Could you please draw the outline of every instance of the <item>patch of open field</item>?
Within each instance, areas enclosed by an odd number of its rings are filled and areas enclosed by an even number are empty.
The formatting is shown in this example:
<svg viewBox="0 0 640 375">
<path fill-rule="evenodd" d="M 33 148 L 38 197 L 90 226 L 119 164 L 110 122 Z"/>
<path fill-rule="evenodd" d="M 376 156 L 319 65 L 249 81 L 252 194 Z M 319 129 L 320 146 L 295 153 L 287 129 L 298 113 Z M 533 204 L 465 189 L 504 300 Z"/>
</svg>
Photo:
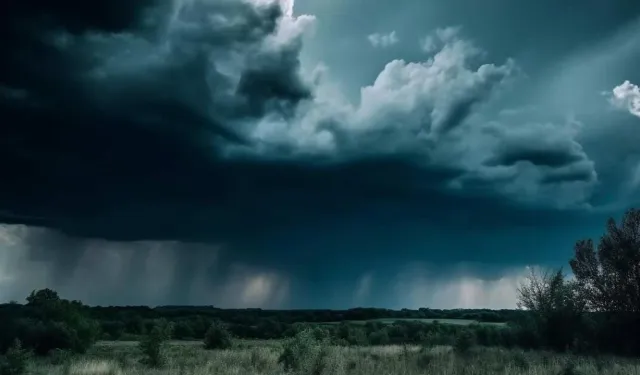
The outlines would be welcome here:
<svg viewBox="0 0 640 375">
<path fill-rule="evenodd" d="M 380 319 L 363 320 L 353 321 L 345 321 L 353 324 L 359 324 L 363 325 L 369 322 L 373 322 L 383 324 L 392 324 L 398 321 L 410 322 L 431 323 L 437 322 L 442 324 L 465 325 L 475 324 L 487 325 L 504 326 L 506 323 L 494 323 L 480 322 L 476 320 L 460 319 L 431 319 L 409 318 L 399 318 L 393 319 L 384 318 Z M 323 322 L 318 324 L 331 325 L 339 324 L 342 322 Z"/>
<path fill-rule="evenodd" d="M 375 347 L 327 347 L 320 364 L 314 365 L 312 372 L 296 372 L 300 375 L 416 375 L 420 374 L 447 375 L 479 375 L 492 374 L 515 375 L 541 375 L 570 374 L 592 375 L 609 374 L 625 375 L 640 374 L 640 361 L 609 357 L 587 358 L 541 352 L 528 352 L 513 350 L 479 348 L 466 355 L 458 355 L 448 347 L 423 348 L 418 346 L 405 346 L 390 345 Z M 278 359 L 282 351 L 281 343 L 272 342 L 264 343 L 254 342 L 252 346 L 216 351 L 207 351 L 194 342 L 188 343 L 181 342 L 168 345 L 166 353 L 167 362 L 165 367 L 156 369 L 149 368 L 139 362 L 141 358 L 133 342 L 101 342 L 84 355 L 60 360 L 47 359 L 33 360 L 29 366 L 29 374 L 40 375 L 255 375 L 282 375 L 286 374 Z"/>
</svg>

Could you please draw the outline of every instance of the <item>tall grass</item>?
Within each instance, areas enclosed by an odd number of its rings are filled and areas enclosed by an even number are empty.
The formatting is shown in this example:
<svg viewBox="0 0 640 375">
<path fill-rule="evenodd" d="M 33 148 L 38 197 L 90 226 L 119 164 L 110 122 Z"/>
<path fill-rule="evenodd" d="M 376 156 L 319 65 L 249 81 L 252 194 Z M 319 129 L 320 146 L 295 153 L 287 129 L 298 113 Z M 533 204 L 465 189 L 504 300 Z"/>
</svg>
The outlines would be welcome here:
<svg viewBox="0 0 640 375">
<path fill-rule="evenodd" d="M 457 374 L 472 375 L 497 374 L 512 375 L 527 374 L 532 375 L 581 374 L 585 375 L 608 374 L 640 374 L 640 361 L 608 357 L 579 357 L 542 352 L 525 352 L 516 350 L 473 348 L 462 356 L 450 347 L 423 348 L 418 346 L 388 346 L 375 347 L 323 347 L 324 355 L 318 357 L 322 363 L 312 366 L 305 366 L 294 375 L 373 375 L 377 374 L 392 375 L 416 375 L 420 374 L 451 375 Z M 85 355 L 72 358 L 63 363 L 40 359 L 35 359 L 29 363 L 29 373 L 40 375 L 212 375 L 281 375 L 286 373 L 279 359 L 283 351 L 283 345 L 271 343 L 264 345 L 255 342 L 250 345 L 237 346 L 232 349 L 207 351 L 200 345 L 170 345 L 167 349 L 167 365 L 162 368 L 150 368 L 140 363 L 140 356 L 133 345 L 97 345 Z"/>
</svg>

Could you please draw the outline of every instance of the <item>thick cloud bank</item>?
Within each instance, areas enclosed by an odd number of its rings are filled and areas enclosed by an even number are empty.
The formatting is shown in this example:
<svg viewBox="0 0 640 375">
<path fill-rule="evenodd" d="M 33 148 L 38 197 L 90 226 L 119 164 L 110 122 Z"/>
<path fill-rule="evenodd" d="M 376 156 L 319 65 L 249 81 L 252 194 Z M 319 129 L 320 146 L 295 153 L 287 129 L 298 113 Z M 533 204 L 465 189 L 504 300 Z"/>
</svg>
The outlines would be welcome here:
<svg viewBox="0 0 640 375">
<path fill-rule="evenodd" d="M 499 98 L 506 96 L 523 74 L 516 59 L 496 59 L 456 26 L 435 30 L 422 41 L 422 60 L 411 61 L 398 58 L 387 62 L 370 84 L 361 88 L 357 103 L 344 98 L 330 69 L 302 69 L 303 39 L 318 21 L 311 15 L 295 15 L 292 1 L 248 0 L 99 0 L 87 5 L 63 2 L 18 2 L 0 12 L 0 38 L 4 51 L 0 66 L 0 155 L 3 165 L 0 192 L 0 221 L 20 225 L 2 227 L 2 276 L 4 298 L 14 298 L 30 288 L 52 285 L 90 302 L 106 300 L 126 284 L 131 294 L 117 300 L 154 304 L 166 300 L 234 306 L 278 306 L 288 301 L 290 276 L 257 264 L 282 262 L 293 268 L 306 260 L 330 259 L 335 243 L 309 256 L 305 250 L 352 225 L 367 234 L 385 225 L 395 225 L 398 231 L 376 230 L 380 237 L 370 242 L 395 244 L 406 222 L 416 227 L 484 228 L 509 224 L 528 226 L 557 209 L 587 208 L 598 181 L 595 165 L 578 140 L 583 125 L 575 120 L 561 123 L 516 120 L 484 111 Z M 616 101 L 638 115 L 638 88 L 628 83 L 613 91 Z M 373 279 L 364 277 L 356 294 L 361 301 L 370 292 Z M 378 35 L 373 44 L 402 44 L 396 37 Z M 88 292 L 70 280 L 85 279 L 97 281 Z M 221 247 L 229 258 L 219 264 Z"/>
<path fill-rule="evenodd" d="M 435 32 L 431 39 L 435 53 L 424 62 L 391 61 L 384 67 L 372 85 L 361 88 L 361 101 L 356 107 L 320 85 L 313 100 L 299 104 L 296 117 L 287 119 L 277 116 L 265 117 L 253 132 L 254 141 L 260 148 L 263 155 L 274 155 L 284 149 L 295 157 L 307 155 L 321 156 L 331 160 L 345 160 L 371 157 L 404 158 L 428 175 L 435 170 L 451 172 L 450 180 L 443 182 L 456 189 L 486 189 L 503 194 L 515 200 L 562 206 L 574 206 L 586 203 L 597 179 L 593 163 L 576 140 L 579 124 L 502 123 L 474 117 L 474 111 L 497 94 L 517 72 L 516 64 L 510 60 L 501 65 L 478 63 L 485 52 L 458 35 L 460 28 L 447 28 Z"/>
</svg>

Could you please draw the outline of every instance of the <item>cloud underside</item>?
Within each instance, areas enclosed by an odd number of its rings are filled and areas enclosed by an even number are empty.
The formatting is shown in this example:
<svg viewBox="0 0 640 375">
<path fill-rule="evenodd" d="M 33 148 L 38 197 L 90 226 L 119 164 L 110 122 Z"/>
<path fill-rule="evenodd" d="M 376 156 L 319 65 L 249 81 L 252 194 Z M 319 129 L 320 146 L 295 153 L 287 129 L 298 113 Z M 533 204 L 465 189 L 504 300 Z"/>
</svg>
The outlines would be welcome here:
<svg viewBox="0 0 640 375">
<path fill-rule="evenodd" d="M 487 51 L 465 39 L 460 28 L 439 29 L 432 34 L 424 61 L 390 60 L 370 85 L 362 88 L 359 103 L 348 102 L 333 83 L 340 78 L 320 69 L 306 74 L 299 60 L 304 34 L 316 21 L 311 15 L 293 16 L 291 2 L 216 0 L 187 1 L 97 2 L 95 7 L 75 10 L 85 14 L 71 13 L 45 5 L 40 9 L 16 6 L 10 15 L 0 15 L 0 29 L 6 52 L 0 64 L 0 111 L 4 119 L 0 132 L 0 157 L 5 165 L 0 197 L 0 217 L 3 221 L 50 227 L 75 236 L 130 240 L 206 241 L 257 254 L 263 237 L 283 236 L 301 228 L 320 228 L 362 218 L 395 221 L 415 219 L 440 225 L 453 210 L 465 205 L 478 226 L 485 225 L 485 211 L 506 223 L 511 201 L 535 207 L 585 207 L 598 180 L 594 165 L 578 141 L 580 123 L 531 123 L 481 116 L 483 107 L 507 91 L 520 72 L 516 61 L 488 62 Z M 84 256 L 51 245 L 51 254 L 65 254 L 76 261 Z M 255 289 L 266 288 L 267 281 L 254 282 Z"/>
<path fill-rule="evenodd" d="M 71 238 L 51 230 L 20 225 L 0 225 L 0 301 L 16 300 L 21 301 L 34 289 L 53 287 L 66 298 L 79 299 L 88 304 L 157 305 L 166 303 L 211 305 L 242 308 L 253 307 L 276 308 L 285 306 L 289 297 L 289 280 L 282 274 L 270 269 L 236 262 L 232 263 L 224 262 L 224 248 L 219 245 L 192 244 L 173 241 L 148 241 L 120 242 Z"/>
<path fill-rule="evenodd" d="M 320 292 L 309 280 L 297 278 L 285 270 L 235 262 L 229 263 L 224 259 L 228 250 L 224 246 L 183 243 L 172 241 L 146 241 L 124 242 L 72 238 L 48 229 L 32 228 L 21 225 L 1 225 L 0 230 L 0 301 L 23 300 L 34 289 L 49 287 L 58 291 L 64 298 L 77 299 L 92 305 L 152 305 L 174 304 L 211 305 L 224 308 L 326 308 L 332 294 L 352 294 L 353 298 L 340 298 L 330 307 L 343 308 L 371 306 L 375 307 L 420 308 L 515 308 L 516 289 L 526 276 L 525 267 L 504 270 L 490 277 L 479 275 L 477 271 L 454 265 L 431 267 L 423 264 L 404 266 L 396 275 L 383 270 L 367 273 L 356 279 L 352 289 L 347 282 L 338 290 L 334 290 L 323 299 L 301 304 L 292 293 L 315 294 Z M 66 248 L 66 256 L 57 250 Z"/>
<path fill-rule="evenodd" d="M 5 172 L 14 182 L 0 200 L 1 210 L 15 217 L 41 217 L 47 225 L 83 225 L 76 221 L 98 211 L 104 219 L 122 214 L 155 216 L 172 210 L 181 215 L 188 206 L 206 207 L 221 214 L 210 219 L 208 226 L 221 228 L 235 220 L 231 211 L 243 212 L 260 185 L 277 196 L 290 194 L 310 201 L 343 188 L 332 184 L 349 168 L 363 192 L 391 191 L 433 194 L 433 190 L 504 196 L 519 202 L 569 208 L 587 204 L 597 178 L 593 163 L 576 140 L 579 124 L 511 123 L 477 117 L 484 104 L 508 88 L 508 83 L 517 77 L 517 64 L 511 60 L 496 64 L 482 62 L 486 51 L 461 37 L 459 28 L 440 29 L 432 35 L 433 52 L 422 62 L 389 61 L 372 84 L 363 88 L 357 106 L 342 98 L 332 85 L 333 77 L 318 70 L 305 77 L 299 62 L 303 33 L 316 21 L 311 15 L 293 16 L 290 2 L 197 0 L 165 2 L 106 2 L 73 14 L 48 7 L 36 10 L 16 7 L 11 15 L 3 15 L 2 29 L 8 52 L 0 65 L 0 107 L 7 123 L 2 127 L 0 155 L 9 167 Z M 392 182 L 369 165 L 376 162 L 399 165 L 397 174 L 407 173 L 412 177 Z M 298 182 L 293 191 L 287 190 L 288 178 Z M 47 184 L 47 194 L 37 187 Z"/>
</svg>

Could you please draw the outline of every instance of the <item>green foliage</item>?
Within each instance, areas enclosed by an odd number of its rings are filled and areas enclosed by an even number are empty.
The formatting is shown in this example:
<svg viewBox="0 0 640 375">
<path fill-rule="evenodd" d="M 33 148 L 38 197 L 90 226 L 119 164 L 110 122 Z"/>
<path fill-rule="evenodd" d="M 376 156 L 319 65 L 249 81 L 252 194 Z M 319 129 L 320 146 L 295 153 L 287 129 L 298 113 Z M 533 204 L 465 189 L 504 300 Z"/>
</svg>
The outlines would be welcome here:
<svg viewBox="0 0 640 375">
<path fill-rule="evenodd" d="M 166 355 L 165 351 L 166 347 L 166 343 L 171 337 L 173 326 L 165 320 L 162 319 L 157 321 L 146 336 L 139 342 L 139 348 L 143 356 L 142 360 L 145 365 L 156 368 L 161 367 L 166 364 Z"/>
<path fill-rule="evenodd" d="M 191 339 L 195 337 L 195 333 L 193 328 L 192 327 L 188 322 L 184 321 L 179 321 L 181 322 L 176 323 L 174 327 L 174 330 L 173 337 L 177 339 Z"/>
<path fill-rule="evenodd" d="M 22 344 L 17 338 L 0 361 L 0 375 L 21 375 L 25 373 L 30 356 L 31 358 L 31 353 L 27 350 L 23 349 Z"/>
<path fill-rule="evenodd" d="M 6 351 L 13 340 L 19 339 L 25 347 L 33 351 L 38 355 L 45 355 L 55 349 L 64 349 L 79 353 L 83 353 L 94 343 L 98 336 L 99 330 L 97 322 L 89 318 L 86 313 L 86 307 L 79 302 L 61 299 L 55 291 L 48 289 L 33 291 L 27 298 L 27 304 L 23 306 L 10 304 L 6 311 L 0 311 L 0 351 Z"/>
<path fill-rule="evenodd" d="M 231 334 L 224 325 L 220 322 L 216 321 L 210 326 L 205 335 L 204 341 L 204 345 L 205 349 L 213 350 L 216 349 L 228 349 L 232 347 L 233 343 Z"/>
<path fill-rule="evenodd" d="M 313 375 L 320 374 L 326 365 L 326 359 L 328 355 L 327 348 L 328 342 L 320 342 L 314 337 L 314 333 L 312 329 L 307 329 L 300 332 L 286 343 L 280 356 L 278 362 L 282 364 L 285 372 L 292 372 L 298 374 L 309 374 Z"/>
<path fill-rule="evenodd" d="M 389 344 L 390 340 L 389 335 L 386 328 L 383 328 L 378 331 L 372 332 L 368 335 L 368 340 L 371 345 L 385 345 Z"/>
<path fill-rule="evenodd" d="M 607 223 L 606 232 L 601 238 L 596 251 L 592 240 L 583 240 L 576 243 L 575 250 L 575 256 L 569 263 L 576 278 L 581 296 L 592 310 L 612 312 L 619 311 L 640 313 L 640 290 L 638 276 L 640 272 L 640 210 L 632 209 L 625 213 L 619 226 L 612 217 Z"/>
<path fill-rule="evenodd" d="M 547 272 L 540 274 L 532 270 L 530 276 L 518 289 L 518 301 L 519 307 L 526 308 L 531 312 L 533 318 L 529 326 L 530 330 L 539 333 L 545 346 L 551 349 L 563 351 L 571 348 L 582 329 L 586 308 L 579 298 L 577 298 L 576 284 L 566 281 L 561 269 L 553 273 Z"/>
<path fill-rule="evenodd" d="M 454 344 L 454 348 L 455 352 L 459 354 L 464 355 L 468 354 L 475 345 L 476 343 L 476 339 L 475 335 L 473 331 L 469 329 L 466 329 L 459 333 L 455 340 Z"/>
<path fill-rule="evenodd" d="M 256 349 L 252 349 L 250 356 L 250 360 L 251 366 L 257 370 L 261 373 L 265 372 L 269 365 L 269 360 L 263 353 L 263 351 Z"/>
<path fill-rule="evenodd" d="M 582 373 L 581 372 L 577 370 L 576 365 L 572 362 L 568 362 L 559 373 L 558 375 L 582 375 Z"/>
<path fill-rule="evenodd" d="M 512 358 L 512 362 L 513 362 L 515 367 L 523 371 L 527 371 L 530 367 L 530 364 L 526 356 L 520 351 L 518 351 L 513 354 Z"/>
<path fill-rule="evenodd" d="M 578 297 L 585 303 L 589 309 L 596 312 L 593 317 L 596 329 L 589 329 L 589 337 L 578 345 L 582 351 L 586 345 L 588 350 L 603 350 L 626 355 L 635 356 L 640 355 L 640 317 L 640 209 L 631 209 L 625 213 L 618 225 L 612 217 L 607 223 L 606 231 L 595 248 L 593 240 L 583 240 L 576 243 L 574 258 L 569 262 L 576 279 Z"/>
<path fill-rule="evenodd" d="M 335 339 L 339 342 L 348 345 L 368 345 L 368 338 L 366 333 L 365 328 L 344 322 L 338 326 L 335 336 Z"/>
<path fill-rule="evenodd" d="M 53 349 L 49 354 L 49 362 L 55 365 L 62 365 L 67 363 L 72 359 L 73 355 L 73 353 L 67 350 L 59 349 Z"/>
<path fill-rule="evenodd" d="M 421 309 L 396 311 L 384 309 L 360 308 L 345 310 L 304 310 L 278 311 L 254 309 L 221 309 L 210 307 L 167 306 L 154 308 L 146 307 L 87 307 L 76 301 L 63 300 L 54 290 L 46 289 L 31 292 L 24 305 L 13 303 L 0 305 L 0 352 L 5 352 L 17 337 L 24 346 L 41 355 L 57 349 L 83 353 L 96 340 L 101 329 L 103 339 L 137 339 L 146 334 L 143 346 L 153 356 L 161 352 L 158 337 L 156 320 L 165 317 L 175 324 L 173 337 L 179 339 L 203 339 L 206 348 L 231 348 L 232 337 L 247 339 L 279 339 L 295 337 L 284 349 L 282 360 L 285 367 L 293 366 L 302 350 L 305 335 L 310 335 L 313 342 L 329 341 L 340 346 L 356 345 L 415 344 L 426 346 L 453 345 L 459 353 L 474 345 L 530 349 L 543 348 L 580 354 L 620 354 L 632 356 L 640 355 L 640 288 L 638 283 L 640 272 L 640 210 L 631 210 L 625 214 L 619 226 L 611 218 L 604 235 L 596 247 L 591 240 L 577 242 L 571 265 L 576 281 L 568 281 L 561 271 L 532 275 L 518 290 L 521 309 L 492 311 L 484 309 L 454 310 Z M 491 322 L 508 324 L 476 324 L 472 322 Z M 467 319 L 467 326 L 460 325 L 460 319 Z"/>
</svg>

